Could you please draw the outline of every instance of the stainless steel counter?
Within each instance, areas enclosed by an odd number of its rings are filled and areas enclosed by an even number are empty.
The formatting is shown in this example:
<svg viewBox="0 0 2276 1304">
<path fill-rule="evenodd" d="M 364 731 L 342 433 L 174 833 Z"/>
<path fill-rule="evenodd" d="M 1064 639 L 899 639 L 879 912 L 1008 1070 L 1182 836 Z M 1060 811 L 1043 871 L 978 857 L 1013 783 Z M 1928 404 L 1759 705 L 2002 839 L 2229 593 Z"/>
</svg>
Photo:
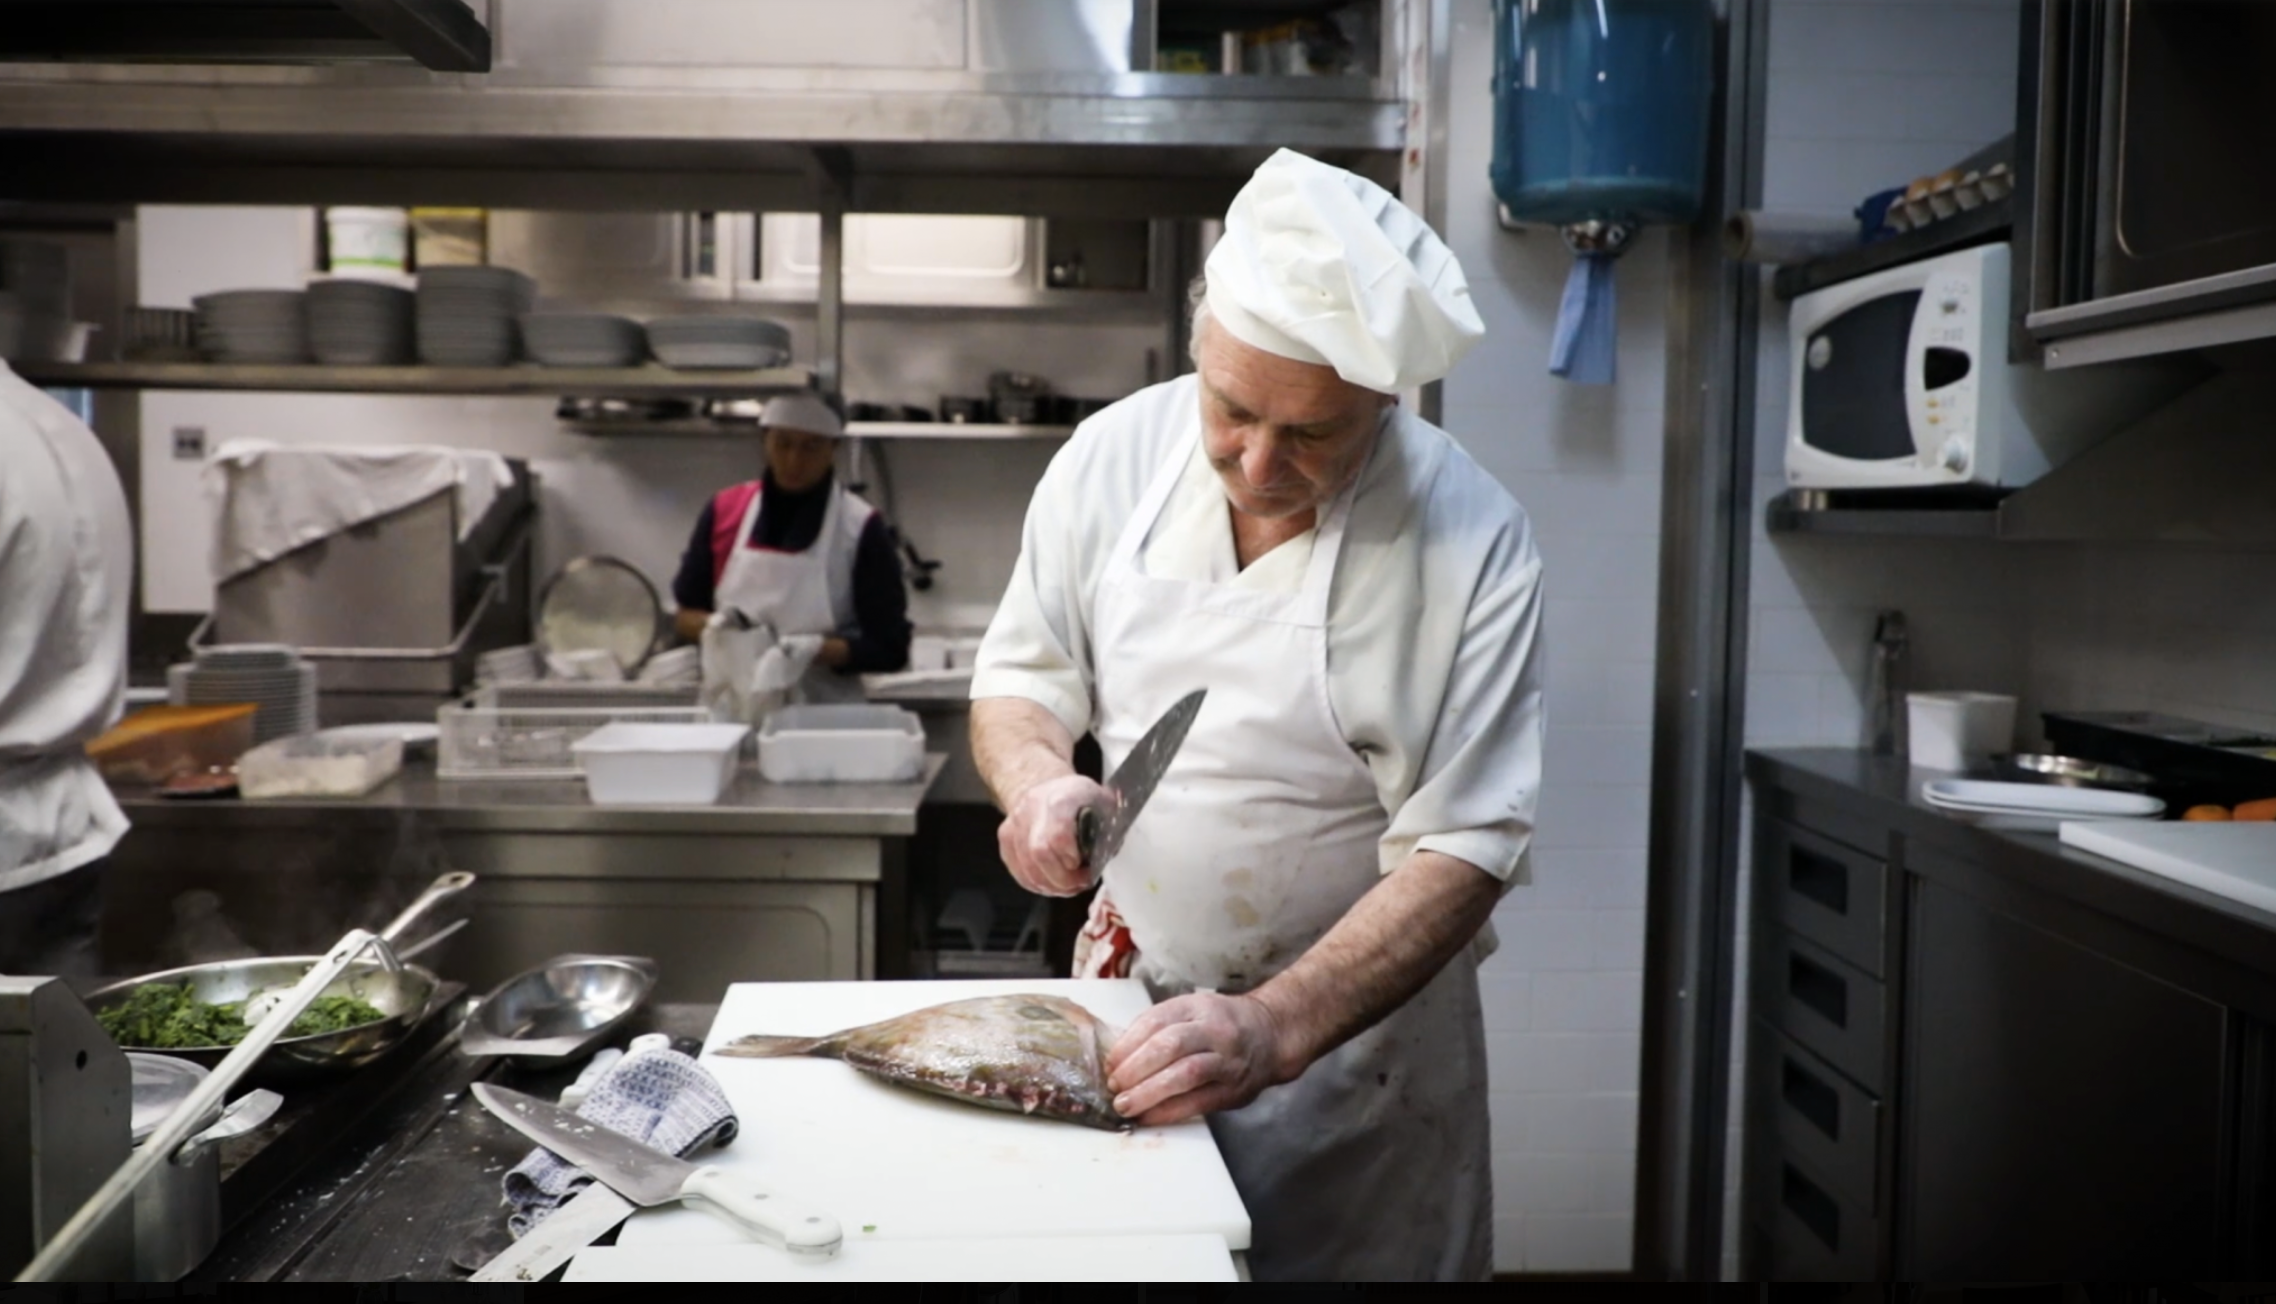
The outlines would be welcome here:
<svg viewBox="0 0 2276 1304">
<path fill-rule="evenodd" d="M 235 945 L 271 954 L 313 954 L 350 926 L 377 926 L 445 867 L 477 873 L 468 928 L 438 949 L 437 970 L 480 991 L 558 954 L 581 951 L 647 955 L 661 964 L 658 1000 L 697 999 L 736 981 L 896 977 L 905 958 L 905 842 L 945 758 L 932 755 L 922 782 L 894 785 L 771 785 L 746 769 L 718 805 L 699 807 L 600 807 L 587 801 L 582 783 L 440 781 L 422 761 L 367 796 L 351 799 L 171 801 L 142 790 L 119 794 L 133 827 L 105 863 L 104 960 L 114 972 L 131 973 L 214 956 Z"/>
<path fill-rule="evenodd" d="M 407 762 L 403 772 L 365 797 L 192 801 L 161 798 L 149 789 L 120 788 L 116 795 L 136 828 L 299 829 L 372 816 L 418 815 L 437 831 L 561 833 L 707 833 L 774 836 L 907 836 L 915 831 L 917 810 L 948 758 L 929 754 L 923 780 L 906 784 L 775 785 L 747 766 L 718 804 L 707 806 L 596 806 L 589 801 L 582 781 L 459 781 L 437 779 L 431 760 Z"/>
</svg>

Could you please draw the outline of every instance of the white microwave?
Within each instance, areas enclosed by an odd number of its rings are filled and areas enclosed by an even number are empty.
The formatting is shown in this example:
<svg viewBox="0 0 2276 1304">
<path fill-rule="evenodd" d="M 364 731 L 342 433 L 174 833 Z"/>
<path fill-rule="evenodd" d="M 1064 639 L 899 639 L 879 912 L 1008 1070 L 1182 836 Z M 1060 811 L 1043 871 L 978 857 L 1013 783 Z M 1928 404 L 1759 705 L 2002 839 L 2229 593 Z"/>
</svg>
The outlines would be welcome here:
<svg viewBox="0 0 2276 1304">
<path fill-rule="evenodd" d="M 2122 364 L 2049 373 L 2036 364 L 2007 362 L 2010 246 L 1995 242 L 1864 275 L 1793 299 L 1789 318 L 1790 378 L 1785 467 L 1788 484 L 1804 490 L 1949 487 L 2017 489 L 2171 397 L 2185 384 L 2167 369 Z"/>
</svg>

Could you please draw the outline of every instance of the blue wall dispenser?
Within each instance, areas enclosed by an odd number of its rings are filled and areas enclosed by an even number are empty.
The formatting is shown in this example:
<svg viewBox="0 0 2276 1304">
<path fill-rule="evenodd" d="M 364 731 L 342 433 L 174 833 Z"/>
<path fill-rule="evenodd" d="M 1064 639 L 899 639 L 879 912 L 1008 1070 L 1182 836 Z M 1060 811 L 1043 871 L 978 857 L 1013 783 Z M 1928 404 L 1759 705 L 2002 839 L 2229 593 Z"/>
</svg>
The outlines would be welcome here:
<svg viewBox="0 0 2276 1304">
<path fill-rule="evenodd" d="M 1551 350 L 1551 373 L 1579 383 L 1608 384 L 1614 379 L 1616 342 L 1613 264 L 1645 223 L 1687 224 L 1696 219 L 1703 201 L 1714 74 L 1715 13 L 1712 0 L 1496 0 L 1492 186 L 1505 212 L 1515 221 L 1556 226 L 1576 260 L 1563 294 Z"/>
</svg>

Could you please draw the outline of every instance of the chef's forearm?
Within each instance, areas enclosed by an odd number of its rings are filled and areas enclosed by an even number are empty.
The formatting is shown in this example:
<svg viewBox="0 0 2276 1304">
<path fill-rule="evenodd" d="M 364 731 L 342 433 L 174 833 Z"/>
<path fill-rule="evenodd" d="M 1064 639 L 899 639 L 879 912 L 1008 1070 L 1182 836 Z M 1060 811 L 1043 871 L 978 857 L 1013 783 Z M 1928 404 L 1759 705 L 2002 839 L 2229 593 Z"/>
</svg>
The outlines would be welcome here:
<svg viewBox="0 0 2276 1304">
<path fill-rule="evenodd" d="M 684 640 L 696 643 L 700 642 L 711 612 L 707 610 L 699 610 L 682 607 L 674 613 L 675 632 Z"/>
<path fill-rule="evenodd" d="M 1048 709 L 1026 698 L 1003 697 L 975 699 L 970 708 L 970 728 L 975 765 L 1000 808 L 1008 811 L 1019 795 L 1038 783 L 1074 773 L 1073 758 L 1074 740 L 1063 723 Z"/>
<path fill-rule="evenodd" d="M 1251 994 L 1273 1015 L 1282 1052 L 1284 1081 L 1406 1003 L 1476 936 L 1501 896 L 1502 882 L 1467 862 L 1435 852 L 1417 851 L 1361 898 L 1329 932 L 1294 964 Z"/>
</svg>

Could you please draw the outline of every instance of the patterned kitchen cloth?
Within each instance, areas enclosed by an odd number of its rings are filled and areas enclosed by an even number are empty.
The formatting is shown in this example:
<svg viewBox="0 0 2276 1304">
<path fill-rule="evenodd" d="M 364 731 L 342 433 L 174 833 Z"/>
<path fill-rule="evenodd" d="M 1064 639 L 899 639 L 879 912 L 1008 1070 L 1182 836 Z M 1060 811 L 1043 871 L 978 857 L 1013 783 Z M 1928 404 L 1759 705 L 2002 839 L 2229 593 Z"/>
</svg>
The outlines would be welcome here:
<svg viewBox="0 0 2276 1304">
<path fill-rule="evenodd" d="M 692 1059 L 676 1051 L 658 1048 L 625 1055 L 595 1084 L 576 1112 L 582 1117 L 656 1149 L 687 1159 L 699 1151 L 726 1146 L 737 1134 L 739 1123 L 718 1082 Z M 514 1209 L 507 1221 L 518 1238 L 596 1179 L 541 1147 L 534 1150 L 503 1177 L 504 1200 Z"/>
</svg>

